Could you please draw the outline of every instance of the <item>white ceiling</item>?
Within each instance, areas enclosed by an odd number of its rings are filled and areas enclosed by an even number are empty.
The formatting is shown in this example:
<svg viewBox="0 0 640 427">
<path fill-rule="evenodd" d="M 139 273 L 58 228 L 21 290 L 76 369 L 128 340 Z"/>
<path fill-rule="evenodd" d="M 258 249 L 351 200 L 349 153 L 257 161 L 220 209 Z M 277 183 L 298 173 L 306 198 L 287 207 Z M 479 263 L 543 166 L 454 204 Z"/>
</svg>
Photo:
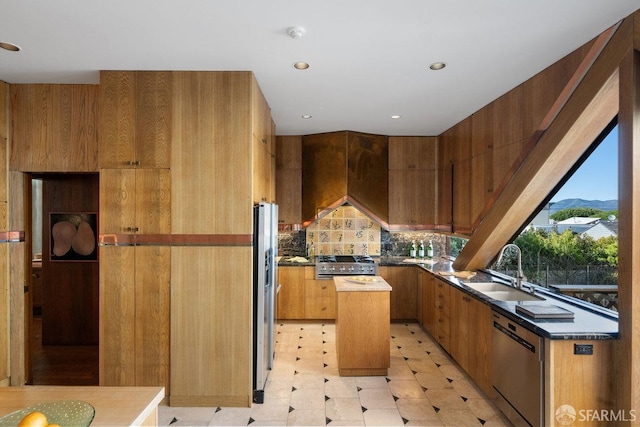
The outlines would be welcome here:
<svg viewBox="0 0 640 427">
<path fill-rule="evenodd" d="M 98 70 L 253 70 L 271 108 L 278 135 L 348 130 L 390 135 L 437 135 L 594 37 L 640 7 L 640 0 L 228 0 L 0 0 L 0 41 L 18 44 L 21 52 L 0 51 L 0 79 L 9 83 L 98 83 Z M 285 30 L 292 25 L 302 26 L 307 32 L 301 39 L 290 39 Z M 428 66 L 437 60 L 447 63 L 445 70 L 431 71 Z M 294 70 L 292 63 L 305 60 L 311 67 L 305 71 Z M 390 115 L 403 116 L 393 121 Z M 303 121 L 304 114 L 314 116 Z"/>
</svg>

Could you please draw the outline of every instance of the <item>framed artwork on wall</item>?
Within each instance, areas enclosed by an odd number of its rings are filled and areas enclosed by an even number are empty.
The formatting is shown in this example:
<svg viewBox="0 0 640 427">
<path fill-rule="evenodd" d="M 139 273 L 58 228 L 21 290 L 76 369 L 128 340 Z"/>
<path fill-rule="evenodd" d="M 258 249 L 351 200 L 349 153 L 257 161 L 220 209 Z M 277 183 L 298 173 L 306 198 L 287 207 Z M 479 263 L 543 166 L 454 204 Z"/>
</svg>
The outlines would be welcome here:
<svg viewBox="0 0 640 427">
<path fill-rule="evenodd" d="M 50 213 L 50 261 L 97 261 L 97 213 L 93 212 L 87 213 L 82 212 L 78 213 L 59 212 L 55 213 Z"/>
</svg>

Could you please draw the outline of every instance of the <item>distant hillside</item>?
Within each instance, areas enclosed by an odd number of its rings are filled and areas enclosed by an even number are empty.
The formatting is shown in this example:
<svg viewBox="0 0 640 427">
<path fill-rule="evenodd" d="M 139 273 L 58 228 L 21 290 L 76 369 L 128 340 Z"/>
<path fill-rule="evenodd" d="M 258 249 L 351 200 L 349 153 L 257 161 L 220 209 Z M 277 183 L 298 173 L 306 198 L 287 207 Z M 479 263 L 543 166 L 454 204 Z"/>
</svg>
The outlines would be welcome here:
<svg viewBox="0 0 640 427">
<path fill-rule="evenodd" d="M 596 200 L 572 199 L 565 199 L 560 201 L 552 203 L 550 209 L 550 214 L 552 214 L 563 209 L 583 207 L 584 208 L 591 208 L 598 209 L 604 211 L 609 211 L 618 209 L 618 200 L 608 200 L 604 201 Z"/>
</svg>

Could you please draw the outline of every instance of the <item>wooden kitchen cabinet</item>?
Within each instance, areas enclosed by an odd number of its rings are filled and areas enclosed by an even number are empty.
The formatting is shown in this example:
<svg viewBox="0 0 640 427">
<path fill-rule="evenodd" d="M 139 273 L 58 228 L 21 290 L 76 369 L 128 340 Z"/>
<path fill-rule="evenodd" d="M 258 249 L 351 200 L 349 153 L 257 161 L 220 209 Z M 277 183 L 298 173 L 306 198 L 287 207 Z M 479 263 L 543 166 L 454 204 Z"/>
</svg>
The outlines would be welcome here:
<svg viewBox="0 0 640 427">
<path fill-rule="evenodd" d="M 436 279 L 433 274 L 420 269 L 419 274 L 419 284 L 422 290 L 420 302 L 421 302 L 421 309 L 422 315 L 420 321 L 423 326 L 432 336 L 436 337 L 436 324 L 437 316 L 436 318 L 435 295 Z"/>
<path fill-rule="evenodd" d="M 389 137 L 389 223 L 391 228 L 405 229 L 418 228 L 433 228 L 436 223 L 437 167 L 437 137 Z"/>
<path fill-rule="evenodd" d="M 100 117 L 99 162 L 100 168 L 129 168 L 133 167 L 150 168 L 169 168 L 172 136 L 172 72 L 140 71 L 100 71 Z"/>
<path fill-rule="evenodd" d="M 280 287 L 277 297 L 277 310 L 276 317 L 283 320 L 292 319 L 305 319 L 305 290 L 306 286 L 305 279 L 305 267 L 278 267 L 278 279 Z"/>
<path fill-rule="evenodd" d="M 300 224 L 302 221 L 302 140 L 301 136 L 278 136 L 276 139 L 276 202 L 279 207 L 279 216 L 278 220 L 279 224 Z"/>
<path fill-rule="evenodd" d="M 469 308 L 472 298 L 465 293 L 451 286 L 449 290 L 450 310 L 450 355 L 457 361 L 461 368 L 468 372 L 469 368 L 469 352 L 470 342 L 469 338 L 470 333 L 469 326 L 470 321 L 469 312 Z"/>
<path fill-rule="evenodd" d="M 100 234 L 169 234 L 171 230 L 171 189 L 170 170 L 166 169 L 102 169 L 100 173 L 100 205 L 101 211 Z"/>
<path fill-rule="evenodd" d="M 418 292 L 418 269 L 413 266 L 388 266 L 379 270 L 379 274 L 392 288 L 390 296 L 390 306 L 391 320 L 414 320 L 418 319 L 418 302 L 417 298 Z"/>
<path fill-rule="evenodd" d="M 21 84 L 7 86 L 3 94 L 10 93 L 11 101 L 2 112 L 11 110 L 11 136 L 8 140 L 10 144 L 9 170 L 36 172 L 98 172 L 99 85 Z M 4 138 L 0 138 L 0 142 L 4 142 Z"/>
<path fill-rule="evenodd" d="M 276 155 L 275 148 L 275 133 L 272 127 L 271 112 L 262 92 L 257 84 L 252 85 L 252 125 L 253 147 L 253 200 L 255 204 L 261 201 L 271 202 L 275 202 L 275 183 L 271 176 L 275 174 L 275 159 Z"/>
<path fill-rule="evenodd" d="M 451 349 L 450 330 L 450 290 L 451 286 L 436 278 L 435 282 L 434 293 L 435 323 L 433 336 L 444 349 L 450 353 Z"/>
<path fill-rule="evenodd" d="M 332 280 L 315 280 L 315 267 L 305 267 L 305 300 L 304 307 L 305 319 L 313 320 L 314 319 L 335 319 L 336 313 L 336 295 L 335 286 Z"/>
<path fill-rule="evenodd" d="M 169 383 L 170 289 L 170 246 L 102 246 L 100 250 L 100 311 L 102 315 L 100 321 L 100 358 L 100 386 L 162 386 L 168 390 Z"/>
</svg>

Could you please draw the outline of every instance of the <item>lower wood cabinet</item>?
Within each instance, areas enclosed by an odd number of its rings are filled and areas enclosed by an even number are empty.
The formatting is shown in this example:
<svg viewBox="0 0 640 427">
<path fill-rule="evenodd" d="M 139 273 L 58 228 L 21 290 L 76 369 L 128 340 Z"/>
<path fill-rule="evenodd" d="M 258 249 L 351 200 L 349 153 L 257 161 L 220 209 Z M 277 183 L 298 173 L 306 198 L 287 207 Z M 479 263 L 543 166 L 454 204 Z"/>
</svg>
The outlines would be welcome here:
<svg viewBox="0 0 640 427">
<path fill-rule="evenodd" d="M 100 248 L 100 309 L 101 313 L 100 332 L 100 386 L 162 386 L 169 390 L 169 379 L 170 293 L 170 246 L 105 246 Z"/>
<path fill-rule="evenodd" d="M 434 302 L 435 320 L 433 336 L 447 352 L 451 353 L 450 342 L 450 290 L 451 286 L 438 279 L 435 279 L 434 294 Z"/>
<path fill-rule="evenodd" d="M 335 300 L 335 286 L 333 280 L 315 280 L 315 267 L 309 266 L 307 267 L 279 267 L 278 271 L 280 288 L 277 299 L 277 318 L 282 320 L 293 319 L 316 320 L 334 320 L 336 315 Z"/>
<path fill-rule="evenodd" d="M 437 320 L 435 298 L 435 289 L 437 280 L 434 275 L 421 269 L 419 272 L 419 284 L 421 288 L 421 296 L 420 300 L 421 306 L 421 316 L 420 321 L 423 326 L 432 336 L 436 337 L 436 324 Z"/>
<path fill-rule="evenodd" d="M 451 286 L 450 291 L 451 308 L 450 317 L 450 354 L 456 361 L 487 394 L 491 396 L 492 390 L 491 364 L 492 358 L 492 326 L 491 307 Z"/>
<path fill-rule="evenodd" d="M 392 321 L 405 320 L 418 320 L 418 275 L 419 269 L 414 266 L 383 266 L 379 268 L 379 274 L 392 288 L 390 296 L 390 313 Z"/>
<path fill-rule="evenodd" d="M 301 319 L 305 319 L 305 271 L 306 267 L 278 267 L 278 280 L 280 287 L 277 296 L 277 309 L 276 318 L 284 320 Z"/>
</svg>

